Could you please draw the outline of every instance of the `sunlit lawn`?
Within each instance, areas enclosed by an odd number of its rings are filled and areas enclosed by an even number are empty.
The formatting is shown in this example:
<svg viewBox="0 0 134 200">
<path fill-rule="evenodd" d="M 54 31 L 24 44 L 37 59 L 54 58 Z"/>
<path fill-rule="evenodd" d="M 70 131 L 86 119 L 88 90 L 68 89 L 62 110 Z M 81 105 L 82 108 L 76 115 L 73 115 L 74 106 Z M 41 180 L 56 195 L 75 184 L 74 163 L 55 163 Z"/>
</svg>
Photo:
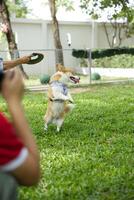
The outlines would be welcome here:
<svg viewBox="0 0 134 200">
<path fill-rule="evenodd" d="M 50 126 L 47 133 L 44 132 L 43 127 L 43 116 L 46 109 L 47 100 L 45 94 L 30 93 L 25 95 L 24 102 L 27 117 L 36 136 L 41 156 L 41 161 L 42 177 L 38 187 L 21 189 L 20 194 L 20 200 L 101 200 L 134 200 L 134 84 L 126 84 L 128 85 L 92 86 L 88 92 L 73 95 L 74 100 L 75 98 L 76 107 L 72 113 L 66 118 L 63 128 L 60 133 L 56 133 L 56 129 L 55 126 Z M 3 104 L 3 110 L 7 110 Z"/>
</svg>

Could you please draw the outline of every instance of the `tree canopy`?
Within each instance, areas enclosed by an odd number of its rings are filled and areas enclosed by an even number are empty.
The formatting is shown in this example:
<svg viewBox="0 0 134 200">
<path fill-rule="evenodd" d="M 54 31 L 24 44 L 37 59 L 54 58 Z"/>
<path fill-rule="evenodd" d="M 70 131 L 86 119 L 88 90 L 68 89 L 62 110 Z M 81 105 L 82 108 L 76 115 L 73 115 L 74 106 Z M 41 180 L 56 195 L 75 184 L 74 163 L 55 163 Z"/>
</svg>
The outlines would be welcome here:
<svg viewBox="0 0 134 200">
<path fill-rule="evenodd" d="M 134 4 L 132 0 L 97 0 L 80 0 L 81 4 L 80 7 L 86 11 L 86 13 L 87 13 L 92 16 L 92 17 L 97 19 L 102 17 L 103 14 L 105 13 L 105 14 L 109 20 L 121 18 L 123 18 L 127 20 L 127 22 L 134 22 Z"/>
<path fill-rule="evenodd" d="M 114 43 L 115 39 L 118 38 L 118 45 L 117 43 L 115 44 L 116 46 L 120 46 L 123 40 L 124 39 L 130 37 L 134 34 L 134 5 L 133 0 L 80 0 L 81 4 L 80 7 L 88 14 L 94 19 L 102 19 L 102 21 L 104 25 L 105 31 L 109 45 L 111 48 L 114 47 Z M 109 35 L 105 22 L 108 21 L 112 24 L 111 25 L 113 30 L 113 34 L 111 42 L 110 39 Z"/>
<path fill-rule="evenodd" d="M 29 12 L 29 10 L 26 5 L 26 0 L 13 0 L 15 1 L 6 0 L 7 6 L 8 4 L 8 8 L 11 14 L 11 11 L 13 14 L 14 12 L 17 18 L 23 17 L 21 18 L 25 18 L 27 13 Z"/>
<path fill-rule="evenodd" d="M 65 10 L 71 11 L 69 10 L 74 10 L 73 3 L 75 2 L 72 0 L 56 0 L 56 5 L 57 9 L 59 7 L 64 7 L 67 9 Z"/>
</svg>

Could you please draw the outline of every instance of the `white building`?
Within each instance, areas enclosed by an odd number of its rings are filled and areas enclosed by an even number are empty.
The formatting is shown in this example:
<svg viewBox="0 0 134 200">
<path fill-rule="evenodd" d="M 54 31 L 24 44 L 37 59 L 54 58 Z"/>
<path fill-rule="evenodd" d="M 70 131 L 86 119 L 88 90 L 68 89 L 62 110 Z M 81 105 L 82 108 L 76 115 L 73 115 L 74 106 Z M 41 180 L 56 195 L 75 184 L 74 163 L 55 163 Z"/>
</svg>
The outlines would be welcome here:
<svg viewBox="0 0 134 200">
<path fill-rule="evenodd" d="M 55 54 L 53 38 L 51 20 L 41 20 L 19 19 L 11 19 L 13 30 L 15 34 L 17 44 L 20 51 L 20 55 L 25 55 L 30 54 L 33 52 L 42 52 L 44 55 L 44 60 L 40 63 L 33 66 L 26 66 L 25 69 L 29 74 L 52 74 L 55 69 Z M 108 44 L 104 28 L 102 23 L 96 22 L 83 21 L 71 22 L 65 22 L 59 21 L 60 33 L 61 41 L 64 51 L 64 55 L 65 65 L 73 67 L 79 65 L 79 61 L 72 56 L 72 49 L 82 49 L 107 48 Z M 128 46 L 126 45 L 132 46 L 134 43 L 134 37 L 123 41 L 122 46 Z M 7 51 L 7 44 L 3 45 L 0 40 L 1 50 Z M 67 37 L 68 33 L 71 37 L 71 46 L 68 46 Z M 113 32 L 111 30 L 110 24 L 107 24 L 109 34 L 112 36 Z M 1 52 L 2 57 L 7 57 L 7 52 Z"/>
</svg>

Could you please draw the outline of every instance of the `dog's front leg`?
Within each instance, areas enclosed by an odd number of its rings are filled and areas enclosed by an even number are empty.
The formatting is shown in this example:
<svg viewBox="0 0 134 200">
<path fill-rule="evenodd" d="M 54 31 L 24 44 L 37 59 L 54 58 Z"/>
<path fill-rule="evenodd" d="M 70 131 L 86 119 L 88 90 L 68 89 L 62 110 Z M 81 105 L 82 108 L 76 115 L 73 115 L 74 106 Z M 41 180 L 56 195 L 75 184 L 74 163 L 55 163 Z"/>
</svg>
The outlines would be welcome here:
<svg viewBox="0 0 134 200">
<path fill-rule="evenodd" d="M 74 101 L 70 93 L 68 92 L 67 96 L 69 101 L 71 102 L 69 103 L 74 103 Z"/>
<path fill-rule="evenodd" d="M 63 100 L 64 101 L 69 100 L 69 97 L 59 92 L 53 92 L 53 96 L 52 100 Z"/>
</svg>

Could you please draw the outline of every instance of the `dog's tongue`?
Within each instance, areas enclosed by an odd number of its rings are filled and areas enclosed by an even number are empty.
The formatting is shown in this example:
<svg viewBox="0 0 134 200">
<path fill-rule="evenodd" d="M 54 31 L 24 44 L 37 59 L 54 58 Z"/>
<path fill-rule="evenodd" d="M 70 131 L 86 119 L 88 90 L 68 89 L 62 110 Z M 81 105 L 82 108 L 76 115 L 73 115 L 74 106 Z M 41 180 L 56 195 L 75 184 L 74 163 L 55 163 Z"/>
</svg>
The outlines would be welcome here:
<svg viewBox="0 0 134 200">
<path fill-rule="evenodd" d="M 79 79 L 75 79 L 75 82 L 78 83 L 79 83 Z"/>
<path fill-rule="evenodd" d="M 76 78 L 74 80 L 75 83 L 79 83 L 80 79 Z"/>
</svg>

